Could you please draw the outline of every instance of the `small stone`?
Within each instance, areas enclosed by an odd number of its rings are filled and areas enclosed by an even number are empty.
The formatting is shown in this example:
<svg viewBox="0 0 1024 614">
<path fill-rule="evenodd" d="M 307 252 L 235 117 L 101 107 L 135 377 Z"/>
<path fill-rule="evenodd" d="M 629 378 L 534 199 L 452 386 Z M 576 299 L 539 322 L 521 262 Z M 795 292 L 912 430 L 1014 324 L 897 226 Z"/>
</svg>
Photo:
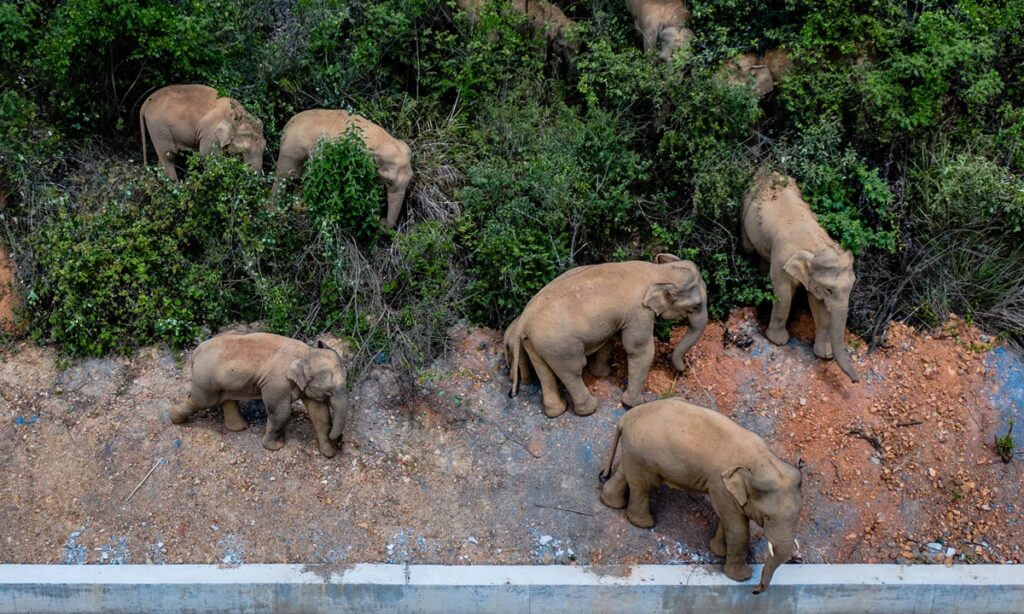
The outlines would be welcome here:
<svg viewBox="0 0 1024 614">
<path fill-rule="evenodd" d="M 952 547 L 948 547 L 945 552 L 945 556 L 948 558 L 952 557 L 956 554 L 956 550 Z"/>
<path fill-rule="evenodd" d="M 805 406 L 807 402 L 806 398 L 800 398 L 799 401 L 799 405 L 801 406 Z"/>
<path fill-rule="evenodd" d="M 538 543 L 542 546 L 546 545 L 553 540 L 553 537 L 549 535 L 544 535 L 539 538 Z"/>
<path fill-rule="evenodd" d="M 872 456 L 871 458 L 870 456 L 870 462 L 875 465 L 879 465 L 881 464 L 881 460 L 876 456 Z"/>
<path fill-rule="evenodd" d="M 943 552 L 943 545 L 936 542 L 932 542 L 927 544 L 926 543 L 926 548 L 934 552 Z"/>
<path fill-rule="evenodd" d="M 467 537 L 466 541 L 473 544 L 479 544 L 478 540 L 473 536 L 468 536 L 470 537 Z"/>
</svg>

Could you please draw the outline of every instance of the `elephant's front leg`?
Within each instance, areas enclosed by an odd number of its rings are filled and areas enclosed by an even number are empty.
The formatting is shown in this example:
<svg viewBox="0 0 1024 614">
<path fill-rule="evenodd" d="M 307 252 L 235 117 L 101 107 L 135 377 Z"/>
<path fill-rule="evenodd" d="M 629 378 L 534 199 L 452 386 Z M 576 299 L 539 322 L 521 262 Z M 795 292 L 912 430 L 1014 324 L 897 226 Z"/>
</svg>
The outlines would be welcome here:
<svg viewBox="0 0 1024 614">
<path fill-rule="evenodd" d="M 823 301 L 817 298 L 808 291 L 808 298 L 815 326 L 815 332 L 814 353 L 818 358 L 829 359 L 833 357 L 833 350 L 830 337 L 830 315 Z"/>
<path fill-rule="evenodd" d="M 264 394 L 264 401 L 268 414 L 266 433 L 262 442 L 263 447 L 273 451 L 280 450 L 285 444 L 285 426 L 291 414 L 291 400 L 288 396 L 267 398 Z"/>
<path fill-rule="evenodd" d="M 795 288 L 792 278 L 784 271 L 772 266 L 771 276 L 774 293 L 777 299 L 773 306 L 770 320 L 766 335 L 769 340 L 778 345 L 785 345 L 789 340 L 790 336 L 786 326 L 790 312 L 792 299 Z"/>
<path fill-rule="evenodd" d="M 304 398 L 303 401 L 314 427 L 318 442 L 320 451 L 323 456 L 330 458 L 334 456 L 337 452 L 337 446 L 329 439 L 330 427 L 330 413 L 326 404 L 312 399 Z"/>
<path fill-rule="evenodd" d="M 621 397 L 622 404 L 628 407 L 633 407 L 643 403 L 643 391 L 646 385 L 647 376 L 654 357 L 655 349 L 652 328 L 646 330 L 646 335 L 641 331 L 624 331 L 622 337 L 623 344 L 628 356 L 628 375 L 627 390 Z"/>
<path fill-rule="evenodd" d="M 737 581 L 746 581 L 752 576 L 752 568 L 746 561 L 749 548 L 749 520 L 742 516 L 734 519 L 720 519 L 720 524 L 724 525 L 725 553 L 726 562 L 723 569 L 725 574 L 730 578 Z"/>
<path fill-rule="evenodd" d="M 719 521 L 716 531 L 709 544 L 710 549 L 715 556 L 722 557 L 724 558 L 727 554 L 724 527 L 724 522 Z"/>
</svg>

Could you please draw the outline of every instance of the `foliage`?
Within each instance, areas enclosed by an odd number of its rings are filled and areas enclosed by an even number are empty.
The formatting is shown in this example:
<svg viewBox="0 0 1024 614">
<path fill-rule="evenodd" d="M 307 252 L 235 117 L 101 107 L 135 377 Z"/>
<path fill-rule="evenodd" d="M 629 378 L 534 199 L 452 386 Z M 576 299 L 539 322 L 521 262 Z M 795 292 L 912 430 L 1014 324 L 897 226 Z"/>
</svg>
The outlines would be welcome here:
<svg viewBox="0 0 1024 614">
<path fill-rule="evenodd" d="M 1015 452 L 1016 444 L 1012 434 L 1014 423 L 1012 419 L 1008 421 L 1008 428 L 1006 434 L 1001 436 L 995 435 L 995 446 L 997 454 L 1004 463 L 1008 463 L 1013 460 Z"/>
<path fill-rule="evenodd" d="M 322 141 L 315 152 L 306 163 L 306 169 L 301 181 L 303 199 L 313 221 L 322 229 L 334 228 L 357 239 L 373 243 L 383 231 L 380 214 L 384 193 L 377 176 L 375 162 L 363 142 L 358 128 L 353 125 L 339 138 L 332 141 Z"/>
</svg>

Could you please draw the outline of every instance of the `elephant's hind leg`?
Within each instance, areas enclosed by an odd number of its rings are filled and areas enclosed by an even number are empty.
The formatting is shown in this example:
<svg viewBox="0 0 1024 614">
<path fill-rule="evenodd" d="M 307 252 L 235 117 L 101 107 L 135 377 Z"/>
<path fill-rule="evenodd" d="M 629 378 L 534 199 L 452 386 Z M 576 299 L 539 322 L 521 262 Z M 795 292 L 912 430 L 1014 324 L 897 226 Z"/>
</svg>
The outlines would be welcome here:
<svg viewBox="0 0 1024 614">
<path fill-rule="evenodd" d="M 603 486 L 600 495 L 600 501 L 605 505 L 614 509 L 620 509 L 626 506 L 627 500 L 628 485 L 624 473 L 621 468 L 617 468 Z"/>
<path fill-rule="evenodd" d="M 221 405 L 223 410 L 225 427 L 228 431 L 237 432 L 242 431 L 248 428 L 249 424 L 240 411 L 238 402 L 234 400 L 224 400 Z"/>
<path fill-rule="evenodd" d="M 620 472 L 624 473 L 625 480 L 628 484 L 629 498 L 626 515 L 630 522 L 639 528 L 649 528 L 655 525 L 655 521 L 650 511 L 649 491 L 658 485 L 646 469 L 635 466 L 624 456 L 620 464 Z"/>
<path fill-rule="evenodd" d="M 614 338 L 609 340 L 594 353 L 590 357 L 588 361 L 588 369 L 593 376 L 597 377 L 606 377 L 612 374 L 611 368 L 609 363 L 614 343 Z"/>
<path fill-rule="evenodd" d="M 554 373 L 532 345 L 529 339 L 523 339 L 523 346 L 526 350 L 541 385 L 545 415 L 550 418 L 556 417 L 565 412 L 566 408 L 565 402 L 561 397 L 558 387 L 558 381 Z"/>
<path fill-rule="evenodd" d="M 588 390 L 582 379 L 582 372 L 586 364 L 586 357 L 581 343 L 578 351 L 566 352 L 551 364 L 552 369 L 557 377 L 563 382 L 573 401 L 575 414 L 582 416 L 589 415 L 596 411 L 598 404 L 597 400 Z"/>
</svg>

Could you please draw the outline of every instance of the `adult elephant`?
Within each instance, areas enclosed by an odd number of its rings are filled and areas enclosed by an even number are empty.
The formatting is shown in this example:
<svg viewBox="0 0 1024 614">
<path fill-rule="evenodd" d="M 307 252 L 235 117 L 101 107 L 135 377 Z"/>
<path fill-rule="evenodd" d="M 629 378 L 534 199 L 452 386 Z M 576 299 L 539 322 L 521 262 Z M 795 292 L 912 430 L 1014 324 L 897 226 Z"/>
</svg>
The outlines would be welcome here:
<svg viewBox="0 0 1024 614">
<path fill-rule="evenodd" d="M 692 30 L 686 26 L 690 18 L 691 13 L 682 0 L 626 0 L 626 6 L 635 19 L 635 26 L 642 36 L 644 51 L 657 51 L 660 58 L 666 62 L 670 61 L 676 50 L 690 46 L 695 36 Z"/>
<path fill-rule="evenodd" d="M 590 355 L 589 371 L 598 377 L 610 374 L 608 363 L 614 339 L 620 338 L 628 356 L 628 386 L 621 400 L 626 407 L 643 403 L 642 394 L 654 355 L 653 327 L 656 318 L 688 321 L 689 330 L 673 351 L 672 362 L 676 370 L 684 370 L 683 356 L 695 343 L 707 324 L 706 288 L 697 266 L 670 254 L 659 254 L 653 262 L 634 261 L 584 266 L 566 272 L 543 288 L 531 299 L 505 338 L 512 382 L 510 396 L 517 394 L 520 375 L 530 373 L 520 366 L 528 358 L 541 383 L 545 416 L 554 417 L 563 414 L 567 407 L 558 390 L 558 380 L 564 384 L 573 400 L 575 413 L 586 416 L 596 410 L 597 402 L 584 385 L 581 375 Z"/>
<path fill-rule="evenodd" d="M 240 157 L 258 173 L 262 173 L 263 155 L 266 145 L 260 120 L 249 113 L 235 99 L 220 96 L 214 88 L 195 84 L 178 84 L 164 87 L 151 94 L 142 105 L 140 112 L 140 129 L 144 164 L 148 163 L 146 137 L 147 131 L 155 149 L 160 165 L 171 179 L 178 179 L 174 163 L 175 154 L 182 150 L 198 150 L 203 157 L 218 149 Z"/>
<path fill-rule="evenodd" d="M 766 335 L 769 340 L 779 345 L 787 344 L 789 336 L 786 326 L 795 289 L 799 284 L 806 288 L 815 326 L 814 354 L 822 359 L 834 358 L 842 371 L 855 383 L 860 379 L 847 354 L 844 339 L 850 294 L 856 279 L 853 269 L 853 255 L 830 237 L 820 225 L 793 179 L 777 173 L 761 175 L 745 196 L 742 208 L 742 242 L 747 251 L 755 252 L 768 263 L 774 293 L 776 297 Z"/>
<path fill-rule="evenodd" d="M 277 161 L 275 189 L 279 189 L 281 180 L 301 176 L 307 159 L 315 152 L 321 139 L 335 139 L 354 126 L 374 159 L 379 177 L 384 185 L 387 193 L 387 205 L 386 224 L 388 228 L 395 228 L 408 187 L 413 175 L 410 148 L 405 142 L 395 138 L 382 128 L 364 117 L 350 114 L 342 110 L 314 109 L 298 113 L 289 120 L 283 131 L 279 156 Z"/>
</svg>

